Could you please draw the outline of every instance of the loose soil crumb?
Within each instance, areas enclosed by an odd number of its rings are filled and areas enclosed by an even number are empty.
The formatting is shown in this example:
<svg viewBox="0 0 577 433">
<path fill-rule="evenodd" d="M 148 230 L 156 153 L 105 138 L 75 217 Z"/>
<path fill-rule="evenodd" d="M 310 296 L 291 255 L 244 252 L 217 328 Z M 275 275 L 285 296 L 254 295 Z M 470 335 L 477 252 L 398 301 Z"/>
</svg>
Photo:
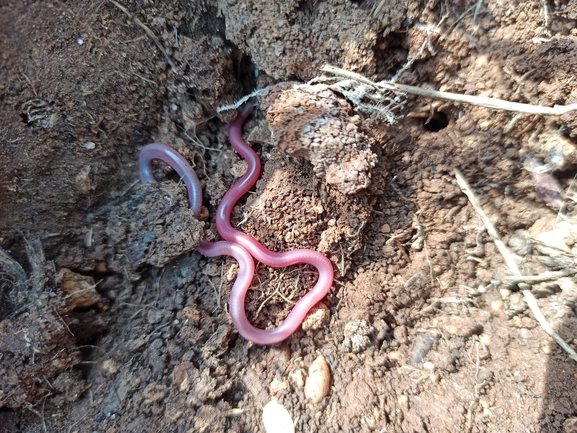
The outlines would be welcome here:
<svg viewBox="0 0 577 433">
<path fill-rule="evenodd" d="M 326 62 L 362 73 L 375 82 L 397 76 L 399 83 L 540 105 L 569 104 L 577 101 L 575 2 L 404 2 L 329 0 L 314 2 L 242 0 L 236 1 L 122 1 L 131 18 L 111 2 L 2 2 L 0 13 L 0 433 L 29 431 L 152 432 L 263 432 L 262 408 L 274 398 L 288 411 L 298 432 L 570 432 L 575 431 L 577 367 L 538 324 L 481 222 L 454 180 L 453 167 L 462 171 L 526 276 L 565 270 L 564 276 L 533 283 L 532 290 L 548 322 L 572 347 L 577 348 L 576 211 L 574 196 L 576 113 L 550 119 L 400 95 L 393 125 L 375 112 L 360 110 L 330 79 L 307 84 Z M 213 217 L 223 195 L 244 171 L 244 164 L 228 143 L 226 124 L 235 114 L 215 109 L 268 86 L 257 116 L 246 123 L 246 135 L 261 158 L 264 171 L 255 188 L 233 209 L 232 224 L 276 251 L 310 247 L 329 256 L 337 278 L 319 310 L 323 313 L 277 347 L 259 347 L 239 337 L 229 318 L 226 304 L 239 267 L 231 258 L 206 259 L 193 250 L 201 239 L 218 240 Z M 245 306 L 250 320 L 262 329 L 277 326 L 318 278 L 309 266 L 272 270 L 260 264 Z M 159 184 L 138 184 L 137 151 L 152 140 L 172 145 L 192 163 L 203 185 L 205 212 L 201 222 L 194 220 L 178 178 L 161 163 L 157 168 Z M 309 370 L 321 356 L 331 372 L 329 393 L 316 404 L 304 397 Z M 86 291 L 95 296 L 78 303 L 69 294 Z M 359 101 L 381 109 L 367 93 Z"/>
</svg>

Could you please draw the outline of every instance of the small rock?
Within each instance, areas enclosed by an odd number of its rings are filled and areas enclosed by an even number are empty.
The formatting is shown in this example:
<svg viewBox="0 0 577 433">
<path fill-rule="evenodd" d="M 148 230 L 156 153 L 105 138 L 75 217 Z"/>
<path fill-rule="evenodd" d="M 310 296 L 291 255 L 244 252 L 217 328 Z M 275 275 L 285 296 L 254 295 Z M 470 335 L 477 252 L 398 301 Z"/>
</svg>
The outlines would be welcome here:
<svg viewBox="0 0 577 433">
<path fill-rule="evenodd" d="M 78 274 L 66 268 L 62 268 L 60 272 L 62 290 L 65 296 L 65 300 L 68 307 L 71 311 L 77 308 L 88 308 L 98 303 L 101 299 L 100 293 L 96 292 L 94 278 Z"/>
<path fill-rule="evenodd" d="M 512 293 L 508 300 L 508 309 L 512 311 L 512 312 L 516 314 L 520 314 L 521 313 L 527 309 L 527 304 L 523 298 L 523 295 L 519 292 L 515 292 L 517 293 Z"/>
<path fill-rule="evenodd" d="M 185 361 L 180 364 L 176 365 L 173 370 L 173 384 L 179 388 L 181 392 L 187 392 L 190 386 L 188 378 L 188 372 L 194 369 L 193 363 L 189 361 Z"/>
<path fill-rule="evenodd" d="M 200 311 L 195 307 L 190 306 L 186 306 L 182 311 L 187 321 L 190 321 L 194 326 L 198 327 L 200 323 L 201 317 Z"/>
<path fill-rule="evenodd" d="M 477 373 L 477 381 L 478 383 L 482 383 L 484 381 L 492 381 L 494 376 L 493 372 L 488 369 L 488 368 L 484 367 L 480 367 Z"/>
<path fill-rule="evenodd" d="M 326 305 L 320 303 L 311 309 L 302 324 L 303 331 L 313 330 L 317 330 L 322 328 L 329 323 L 330 319 L 330 312 Z"/>
<path fill-rule="evenodd" d="M 526 339 L 532 339 L 533 336 L 530 330 L 526 328 L 521 328 L 520 330 L 520 334 L 521 338 Z"/>
<path fill-rule="evenodd" d="M 411 350 L 411 354 L 409 360 L 409 364 L 415 365 L 421 363 L 424 359 L 433 346 L 436 341 L 440 338 L 439 334 L 435 332 L 425 332 L 423 333 L 419 333 L 415 339 Z"/>
<path fill-rule="evenodd" d="M 165 314 L 163 310 L 152 309 L 148 311 L 147 316 L 147 322 L 152 325 L 159 324 L 163 319 L 165 315 Z"/>
<path fill-rule="evenodd" d="M 483 329 L 482 325 L 478 324 L 471 318 L 456 316 L 450 316 L 449 322 L 443 326 L 446 332 L 453 335 L 461 337 L 469 337 L 469 336 L 482 333 Z"/>
<path fill-rule="evenodd" d="M 384 245 L 382 249 L 383 256 L 386 258 L 394 258 L 396 255 L 396 250 L 394 246 L 390 245 Z"/>
<path fill-rule="evenodd" d="M 533 244 L 531 240 L 531 236 L 528 230 L 518 230 L 514 233 L 513 233 L 509 239 L 508 244 L 512 249 L 515 253 L 523 257 L 527 255 L 532 253 L 533 249 Z"/>
<path fill-rule="evenodd" d="M 433 371 L 435 368 L 434 364 L 432 362 L 426 361 L 428 362 L 423 363 L 423 369 Z"/>
<path fill-rule="evenodd" d="M 546 283 L 541 283 L 533 286 L 531 290 L 534 296 L 538 299 L 547 297 L 558 293 L 563 290 L 556 284 Z"/>
<path fill-rule="evenodd" d="M 390 361 L 394 362 L 399 363 L 404 360 L 404 355 L 399 351 L 392 351 L 387 353 L 387 357 Z"/>
<path fill-rule="evenodd" d="M 147 405 L 157 402 L 161 400 L 166 396 L 167 392 L 166 386 L 161 384 L 151 383 L 147 385 L 143 392 L 144 399 L 144 404 Z"/>
<path fill-rule="evenodd" d="M 232 174 L 235 178 L 239 178 L 243 176 L 246 172 L 248 165 L 248 164 L 244 159 L 233 164 L 231 169 L 230 170 L 231 176 Z"/>
<path fill-rule="evenodd" d="M 280 365 L 287 364 L 290 362 L 291 354 L 290 346 L 285 342 L 278 345 L 271 347 L 266 357 L 267 362 L 271 363 L 277 363 Z"/>
<path fill-rule="evenodd" d="M 370 325 L 364 320 L 355 320 L 346 324 L 344 330 L 344 345 L 347 350 L 350 350 L 354 353 L 358 353 L 364 350 L 372 344 L 369 336 L 375 333 L 375 328 Z"/>
<path fill-rule="evenodd" d="M 573 295 L 577 295 L 577 285 L 573 279 L 573 278 L 566 277 L 558 280 L 559 285 L 564 294 L 569 295 L 567 296 L 572 297 Z"/>
<path fill-rule="evenodd" d="M 400 325 L 395 328 L 393 332 L 394 337 L 399 343 L 403 344 L 408 342 L 408 334 L 406 326 L 402 325 Z"/>
<path fill-rule="evenodd" d="M 305 375 L 303 371 L 304 370 L 299 369 L 294 372 L 289 374 L 289 377 L 296 387 L 301 388 L 303 388 L 305 384 Z"/>
<path fill-rule="evenodd" d="M 164 415 L 168 418 L 173 421 L 175 421 L 182 417 L 183 413 L 184 412 L 173 405 L 169 404 L 165 409 Z"/>
<path fill-rule="evenodd" d="M 281 391 L 288 389 L 289 385 L 287 380 L 285 379 L 280 379 L 274 378 L 269 386 L 269 392 L 271 395 L 275 395 L 279 393 Z"/>
<path fill-rule="evenodd" d="M 537 326 L 537 322 L 533 319 L 529 317 L 524 316 L 522 317 L 518 316 L 514 316 L 512 319 L 513 325 L 517 328 L 523 328 L 532 329 L 536 327 Z"/>
<path fill-rule="evenodd" d="M 494 300 L 491 304 L 491 309 L 495 312 L 501 311 L 503 309 L 504 303 L 502 299 L 496 299 L 498 300 Z"/>
<path fill-rule="evenodd" d="M 116 362 L 112 359 L 108 359 L 102 362 L 102 368 L 107 375 L 113 375 L 117 373 L 118 371 L 118 366 Z"/>
<path fill-rule="evenodd" d="M 309 368 L 308 377 L 305 384 L 304 393 L 306 398 L 312 401 L 312 403 L 319 403 L 324 397 L 328 395 L 330 384 L 331 375 L 330 373 L 330 369 L 323 355 L 319 355 L 313 362 Z"/>
<path fill-rule="evenodd" d="M 380 229 L 380 232 L 384 234 L 387 234 L 391 232 L 391 229 L 389 224 L 383 224 Z"/>
<path fill-rule="evenodd" d="M 577 433 L 577 417 L 572 417 L 568 419 L 563 423 L 563 427 L 565 431 L 565 433 Z"/>
<path fill-rule="evenodd" d="M 480 341 L 486 346 L 490 346 L 491 340 L 491 336 L 488 334 L 484 333 L 479 336 Z"/>
<path fill-rule="evenodd" d="M 292 417 L 284 406 L 278 403 L 276 399 L 273 399 L 263 407 L 263 422 L 266 433 L 294 433 L 295 431 Z"/>
</svg>

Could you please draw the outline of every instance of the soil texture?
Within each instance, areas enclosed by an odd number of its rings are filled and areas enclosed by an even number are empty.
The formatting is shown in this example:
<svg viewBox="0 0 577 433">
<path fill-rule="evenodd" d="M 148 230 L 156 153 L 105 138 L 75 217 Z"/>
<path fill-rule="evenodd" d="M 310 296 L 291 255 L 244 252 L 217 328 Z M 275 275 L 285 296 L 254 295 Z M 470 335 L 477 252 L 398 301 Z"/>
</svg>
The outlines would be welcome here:
<svg viewBox="0 0 577 433">
<path fill-rule="evenodd" d="M 390 92 L 350 78 L 329 76 L 319 68 L 327 63 L 362 75 L 373 82 L 387 80 L 429 89 L 545 106 L 577 103 L 577 1 L 524 1 L 236 0 L 0 1 L 0 432 L 279 432 L 283 418 L 298 432 L 577 432 L 577 363 L 544 331 L 522 291 L 531 290 L 547 322 L 575 351 L 577 347 L 577 114 L 546 117 Z M 226 305 L 239 268 L 233 258 L 206 258 L 194 250 L 202 240 L 219 240 L 214 217 L 223 195 L 246 171 L 246 162 L 230 147 L 227 128 L 242 97 L 253 93 L 258 108 L 244 125 L 244 137 L 261 158 L 262 173 L 255 187 L 234 207 L 231 224 L 277 252 L 307 247 L 327 255 L 336 270 L 333 287 L 293 336 L 273 347 L 255 345 L 237 334 Z M 262 329 L 278 326 L 318 279 L 314 268 L 305 265 L 273 270 L 259 263 L 245 304 L 249 321 Z M 193 165 L 203 187 L 203 208 L 199 222 L 188 207 L 185 187 L 167 164 L 155 163 L 156 184 L 142 185 L 138 175 L 138 151 L 151 141 L 171 145 Z M 461 170 L 521 270 L 531 280 L 515 280 L 481 219 L 455 180 L 454 168 Z M 270 428 L 270 410 L 279 411 L 278 426 Z"/>
</svg>

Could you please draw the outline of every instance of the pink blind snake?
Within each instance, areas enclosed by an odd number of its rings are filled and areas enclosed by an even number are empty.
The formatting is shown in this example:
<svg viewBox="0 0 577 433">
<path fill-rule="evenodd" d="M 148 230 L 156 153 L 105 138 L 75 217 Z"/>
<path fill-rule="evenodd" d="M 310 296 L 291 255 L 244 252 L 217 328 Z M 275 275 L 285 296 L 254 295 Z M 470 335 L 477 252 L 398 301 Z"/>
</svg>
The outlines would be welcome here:
<svg viewBox="0 0 577 433">
<path fill-rule="evenodd" d="M 233 324 L 242 336 L 257 344 L 269 345 L 283 341 L 298 329 L 309 310 L 327 294 L 333 282 L 334 272 L 330 260 L 319 252 L 307 249 L 300 249 L 282 253 L 272 252 L 254 238 L 233 228 L 230 223 L 230 215 L 236 203 L 256 182 L 260 174 L 261 166 L 258 156 L 242 138 L 242 126 L 253 110 L 253 106 L 249 103 L 229 126 L 229 139 L 233 147 L 248 163 L 247 171 L 230 189 L 223 198 L 217 210 L 216 221 L 217 230 L 224 241 L 214 243 L 203 241 L 196 250 L 208 257 L 227 255 L 234 257 L 239 262 L 239 272 L 232 289 L 229 304 L 229 310 Z M 245 310 L 245 298 L 254 276 L 254 264 L 253 257 L 268 266 L 275 267 L 285 267 L 300 263 L 310 264 L 318 269 L 319 277 L 314 287 L 301 299 L 296 304 L 285 320 L 277 328 L 265 330 L 254 327 L 248 320 Z M 140 154 L 139 163 L 142 182 L 153 182 L 154 178 L 150 172 L 151 159 L 160 159 L 172 166 L 183 179 L 189 193 L 189 202 L 196 215 L 193 205 L 194 200 L 202 196 L 198 178 L 190 166 L 176 151 L 165 145 L 154 143 L 144 147 Z"/>
<path fill-rule="evenodd" d="M 152 172 L 152 161 L 156 159 L 161 160 L 171 166 L 178 174 L 187 188 L 189 203 L 195 217 L 199 218 L 202 205 L 202 191 L 198 177 L 188 162 L 177 152 L 172 148 L 164 144 L 158 143 L 153 143 L 145 146 L 141 151 L 139 155 L 139 169 L 141 182 L 146 183 L 152 183 L 156 181 Z"/>
</svg>

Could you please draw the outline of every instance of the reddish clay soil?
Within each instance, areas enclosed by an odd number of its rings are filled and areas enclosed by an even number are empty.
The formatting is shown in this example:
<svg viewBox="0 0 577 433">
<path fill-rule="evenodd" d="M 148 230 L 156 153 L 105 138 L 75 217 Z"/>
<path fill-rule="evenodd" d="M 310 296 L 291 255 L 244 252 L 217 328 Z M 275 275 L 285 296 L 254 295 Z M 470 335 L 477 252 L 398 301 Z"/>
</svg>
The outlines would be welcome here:
<svg viewBox="0 0 577 433">
<path fill-rule="evenodd" d="M 565 1 L 312 1 L 228 0 L 0 1 L 0 432 L 264 432 L 263 407 L 274 398 L 288 410 L 297 432 L 577 432 L 577 366 L 538 323 L 515 282 L 478 215 L 455 181 L 454 168 L 461 170 L 525 276 L 552 273 L 529 286 L 550 325 L 573 349 L 577 348 L 577 185 L 577 114 L 558 116 L 530 115 L 379 91 L 365 84 L 322 76 L 321 66 L 331 64 L 363 75 L 373 81 L 391 80 L 424 88 L 547 106 L 577 103 L 577 2 Z M 334 264 L 335 281 L 314 318 L 283 343 L 272 347 L 252 345 L 235 331 L 226 307 L 238 267 L 232 258 L 207 259 L 194 251 L 201 239 L 216 240 L 215 210 L 224 194 L 247 167 L 228 142 L 227 125 L 235 110 L 216 111 L 258 89 L 259 109 L 244 127 L 245 137 L 262 159 L 263 171 L 258 184 L 234 209 L 233 225 L 277 252 L 307 247 L 324 253 Z M 314 269 L 304 266 L 272 270 L 260 264 L 245 306 L 249 319 L 260 328 L 278 325 L 317 279 Z M 200 222 L 193 217 L 178 177 L 165 165 L 156 165 L 157 184 L 141 185 L 138 179 L 137 153 L 147 142 L 169 143 L 192 163 L 201 181 L 205 200 Z M 327 396 L 316 403 L 304 396 L 310 365 L 321 354 L 332 373 Z"/>
</svg>

